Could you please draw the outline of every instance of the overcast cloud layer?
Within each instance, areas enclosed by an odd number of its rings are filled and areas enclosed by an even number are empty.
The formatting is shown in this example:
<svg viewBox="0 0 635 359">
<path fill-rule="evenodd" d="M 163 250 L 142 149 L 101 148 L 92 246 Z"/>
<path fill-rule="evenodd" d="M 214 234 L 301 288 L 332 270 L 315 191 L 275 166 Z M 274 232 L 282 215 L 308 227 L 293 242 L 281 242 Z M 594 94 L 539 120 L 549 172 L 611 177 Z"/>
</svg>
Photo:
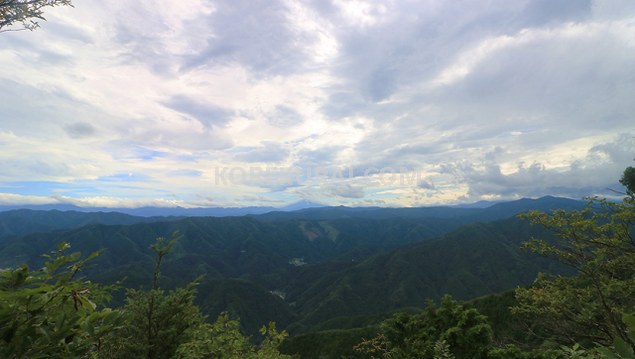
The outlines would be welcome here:
<svg viewBox="0 0 635 359">
<path fill-rule="evenodd" d="M 612 194 L 606 188 L 619 189 L 618 178 L 635 156 L 635 2 L 631 0 L 441 0 L 395 1 L 317 0 L 311 1 L 77 0 L 74 7 L 48 10 L 47 20 L 38 31 L 0 32 L 0 204 L 71 203 L 88 206 L 213 206 L 282 205 L 303 199 L 334 205 L 414 206 L 553 195 L 575 197 Z"/>
</svg>

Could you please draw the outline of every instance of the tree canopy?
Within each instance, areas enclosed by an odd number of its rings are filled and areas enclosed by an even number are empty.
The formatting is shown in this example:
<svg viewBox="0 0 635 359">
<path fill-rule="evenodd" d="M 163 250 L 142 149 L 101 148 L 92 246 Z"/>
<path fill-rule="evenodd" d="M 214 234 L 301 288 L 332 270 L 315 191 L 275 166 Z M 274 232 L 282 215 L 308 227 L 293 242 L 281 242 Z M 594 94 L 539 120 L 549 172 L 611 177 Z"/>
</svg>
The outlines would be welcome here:
<svg viewBox="0 0 635 359">
<path fill-rule="evenodd" d="M 105 337 L 118 328 L 121 323 L 120 313 L 103 306 L 109 298 L 112 287 L 95 284 L 79 276 L 87 261 L 95 257 L 97 253 L 81 260 L 79 253 L 68 254 L 69 245 L 62 242 L 55 251 L 48 256 L 44 267 L 33 272 L 25 265 L 0 272 L 0 358 L 81 358 L 99 351 Z"/>
<path fill-rule="evenodd" d="M 621 184 L 626 187 L 626 192 L 632 199 L 635 195 L 635 167 L 629 167 L 627 168 L 626 168 L 620 180 Z"/>
<path fill-rule="evenodd" d="M 481 315 L 476 309 L 465 307 L 446 295 L 438 308 L 433 302 L 429 302 L 427 308 L 419 314 L 398 313 L 390 319 L 383 322 L 381 326 L 382 331 L 377 337 L 364 341 L 357 346 L 357 350 L 374 358 L 476 358 L 485 357 L 492 340 L 492 331 L 485 316 Z"/>
<path fill-rule="evenodd" d="M 520 288 L 515 292 L 519 305 L 512 309 L 517 314 L 527 316 L 540 325 L 539 332 L 550 340 L 569 345 L 577 343 L 590 347 L 599 344 L 609 347 L 617 340 L 635 350 L 635 345 L 624 316 L 635 311 L 635 243 L 634 238 L 635 206 L 631 197 L 619 203 L 596 199 L 592 199 L 586 209 L 579 211 L 556 211 L 552 213 L 531 212 L 525 216 L 533 222 L 546 227 L 558 235 L 558 241 L 549 241 L 537 239 L 527 242 L 526 247 L 535 252 L 551 257 L 576 269 L 576 276 L 560 276 L 540 275 L 530 288 Z"/>
<path fill-rule="evenodd" d="M 260 329 L 265 341 L 257 346 L 239 331 L 239 320 L 230 319 L 228 313 L 221 314 L 215 323 L 207 324 L 198 307 L 192 303 L 196 295 L 196 281 L 183 288 L 178 288 L 167 293 L 158 287 L 161 259 L 168 254 L 178 238 L 176 233 L 168 243 L 162 237 L 151 247 L 157 256 L 152 289 L 146 291 L 129 289 L 124 307 L 113 309 L 106 306 L 115 287 L 92 283 L 79 275 L 88 262 L 97 256 L 97 251 L 83 260 L 78 253 L 66 254 L 71 245 L 63 243 L 49 255 L 43 268 L 33 272 L 25 265 L 12 269 L 0 270 L 0 357 L 9 359 L 26 358 L 146 358 L 150 359 L 171 358 L 260 358 L 265 359 L 288 358 L 278 352 L 278 346 L 287 335 L 285 331 L 278 332 L 272 322 Z"/>
</svg>

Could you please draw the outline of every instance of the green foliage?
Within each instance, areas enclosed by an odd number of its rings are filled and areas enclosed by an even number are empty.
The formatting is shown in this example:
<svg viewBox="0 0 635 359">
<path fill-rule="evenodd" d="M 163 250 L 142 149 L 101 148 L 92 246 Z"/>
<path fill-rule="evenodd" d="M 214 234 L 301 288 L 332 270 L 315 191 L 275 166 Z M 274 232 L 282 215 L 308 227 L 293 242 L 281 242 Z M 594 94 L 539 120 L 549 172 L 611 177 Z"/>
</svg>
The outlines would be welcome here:
<svg viewBox="0 0 635 359">
<path fill-rule="evenodd" d="M 632 236 L 635 219 L 635 205 L 629 198 L 619 204 L 593 198 L 586 209 L 579 211 L 556 211 L 551 214 L 531 211 L 526 217 L 533 222 L 542 225 L 556 233 L 560 239 L 555 242 L 533 240 L 527 243 L 526 247 L 537 253 L 551 257 L 576 269 L 577 274 L 569 277 L 540 275 L 530 288 L 520 288 L 515 292 L 519 303 L 512 311 L 520 315 L 538 319 L 543 333 L 548 333 L 551 339 L 571 346 L 577 341 L 586 346 L 596 343 L 609 346 L 617 337 L 635 349 L 635 342 L 627 334 L 626 325 L 622 319 L 623 314 L 635 310 L 635 243 Z"/>
<path fill-rule="evenodd" d="M 267 327 L 262 327 L 261 332 L 265 339 L 260 346 L 256 346 L 251 343 L 247 337 L 243 336 L 240 332 L 240 323 L 236 320 L 230 320 L 228 313 L 223 313 L 218 318 L 215 323 L 201 325 L 193 331 L 191 340 L 179 346 L 176 352 L 175 358 L 182 359 L 198 359 L 211 358 L 234 359 L 260 359 L 289 358 L 291 357 L 279 353 L 278 348 L 287 335 L 287 332 L 278 332 L 274 323 L 270 323 Z"/>
<path fill-rule="evenodd" d="M 367 355 L 354 350 L 354 347 L 366 338 L 372 338 L 378 335 L 379 329 L 377 326 L 369 326 L 365 327 L 344 329 L 334 329 L 318 331 L 314 331 L 289 337 L 285 339 L 280 348 L 280 352 L 306 359 L 337 358 L 344 357 L 348 359 L 358 358 L 363 359 L 369 358 Z"/>
<path fill-rule="evenodd" d="M 477 298 L 466 303 L 466 305 L 476 308 L 479 312 L 487 317 L 493 331 L 493 344 L 497 346 L 503 347 L 508 344 L 512 344 L 520 345 L 525 349 L 529 349 L 539 346 L 540 341 L 533 340 L 534 338 L 527 335 L 527 331 L 531 329 L 533 322 L 527 318 L 520 318 L 512 315 L 510 308 L 518 305 L 515 295 L 514 289 L 506 292 Z"/>
<path fill-rule="evenodd" d="M 562 350 L 550 349 L 551 350 L 538 349 L 530 351 L 524 351 L 514 345 L 509 344 L 502 347 L 496 347 L 489 350 L 487 357 L 489 359 L 570 359 Z"/>
<path fill-rule="evenodd" d="M 10 30 L 3 30 L 3 29 L 19 23 L 23 29 L 33 30 L 39 27 L 38 20 L 46 20 L 43 16 L 43 8 L 47 7 L 66 6 L 72 6 L 71 0 L 4 0 L 0 2 L 0 32 Z"/>
<path fill-rule="evenodd" d="M 601 347 L 596 349 L 604 358 L 611 359 L 635 359 L 635 350 L 626 341 L 621 338 L 615 338 L 612 347 Z M 625 313 L 623 316 L 623 321 L 627 326 L 627 336 L 631 342 L 635 342 L 635 315 Z"/>
<path fill-rule="evenodd" d="M 620 180 L 621 184 L 626 187 L 626 192 L 631 198 L 635 198 L 635 167 L 629 167 L 627 168 L 626 168 Z"/>
<path fill-rule="evenodd" d="M 354 347 L 354 351 L 355 350 L 363 355 L 366 355 L 373 359 L 389 359 L 394 357 L 393 351 L 394 351 L 393 345 L 383 332 L 370 339 L 365 339 Z"/>
<path fill-rule="evenodd" d="M 436 359 L 454 359 L 455 357 L 450 351 L 449 345 L 447 343 L 444 339 L 439 339 L 435 344 L 433 350 L 433 358 Z"/>
<path fill-rule="evenodd" d="M 104 344 L 104 340 L 108 333 L 118 328 L 119 322 L 119 313 L 99 306 L 109 299 L 109 294 L 112 288 L 98 285 L 76 277 L 89 261 L 99 254 L 95 253 L 81 260 L 79 253 L 65 254 L 71 246 L 62 242 L 54 252 L 46 256 L 47 260 L 44 267 L 37 271 L 30 271 L 26 264 L 14 269 L 3 270 L 0 274 L 0 358 L 84 358 L 88 355 L 96 355 Z"/>
<path fill-rule="evenodd" d="M 525 328 L 506 322 L 514 298 L 506 297 L 475 305 L 478 311 L 454 303 L 428 307 L 423 313 L 402 314 L 384 322 L 381 331 L 374 324 L 386 319 L 377 313 L 422 303 L 428 298 L 436 299 L 449 292 L 462 299 L 500 291 L 531 282 L 538 270 L 550 270 L 556 262 L 518 251 L 519 244 L 533 235 L 550 240 L 545 231 L 517 219 L 465 226 L 437 240 L 421 241 L 453 227 L 445 223 L 430 227 L 435 220 L 374 219 L 298 220 L 263 222 L 250 218 L 190 218 L 177 221 L 127 226 L 90 226 L 72 231 L 30 235 L 23 238 L 5 239 L 0 252 L 0 262 L 15 260 L 15 254 L 31 255 L 33 251 L 46 248 L 61 240 L 69 240 L 84 252 L 107 246 L 107 254 L 96 259 L 99 263 L 93 278 L 133 278 L 128 287 L 154 288 L 148 291 L 129 289 L 122 313 L 130 325 L 103 338 L 99 353 L 100 358 L 214 357 L 216 352 L 237 356 L 276 355 L 282 333 L 268 329 L 261 347 L 240 332 L 240 323 L 247 323 L 256 339 L 258 326 L 273 319 L 293 333 L 303 330 L 320 330 L 288 338 L 283 345 L 286 353 L 308 358 L 335 357 L 433 357 L 554 358 L 569 349 L 580 351 L 584 349 L 571 346 L 578 338 L 553 344 L 553 351 L 525 352 L 531 346 L 522 341 L 519 348 L 505 345 L 527 339 Z M 229 311 L 212 324 L 207 324 L 194 301 L 198 291 L 202 294 L 197 302 L 214 318 L 222 311 Z M 154 237 L 177 230 L 185 234 L 188 240 L 163 240 L 152 245 Z M 158 289 L 179 287 L 204 273 L 212 279 L 171 291 Z M 366 342 L 377 352 L 352 351 L 361 338 L 373 338 Z M 293 268 L 288 259 L 302 256 L 308 265 Z M 549 330 L 551 325 L 540 316 L 527 314 Z M 492 326 L 488 325 L 479 312 L 491 318 Z M 586 348 L 594 344 L 591 339 L 580 343 Z M 394 247 L 415 241 L 407 247 L 391 251 Z M 358 315 L 354 318 L 341 318 L 343 314 Z M 614 343 L 606 341 L 607 348 L 612 350 Z M 246 321 L 243 313 L 254 313 Z M 271 295 L 274 290 L 284 299 Z M 330 317 L 336 320 L 319 324 Z M 241 322 L 229 320 L 240 316 Z M 560 350 L 560 344 L 571 345 Z"/>
<path fill-rule="evenodd" d="M 590 351 L 584 349 L 577 343 L 570 347 L 566 347 L 564 346 L 560 348 L 564 356 L 569 359 L 592 359 L 599 358 L 598 355 Z"/>
<path fill-rule="evenodd" d="M 152 289 L 154 290 L 158 289 L 158 282 L 160 278 L 160 271 L 161 263 L 164 257 L 169 253 L 180 238 L 182 238 L 178 232 L 179 231 L 174 231 L 170 239 L 166 241 L 165 237 L 158 237 L 153 245 L 150 246 L 150 248 L 156 255 L 155 263 L 155 267 L 153 275 L 153 280 Z"/>
<path fill-rule="evenodd" d="M 437 240 L 430 240 L 475 219 L 503 218 L 526 208 L 579 205 L 577 201 L 546 198 L 499 205 L 486 209 L 442 208 L 367 209 L 336 208 L 316 209 L 327 217 L 336 213 L 335 219 L 297 218 L 310 212 L 286 213 L 297 217 L 278 220 L 263 220 L 262 216 L 226 218 L 193 218 L 129 225 L 91 225 L 76 229 L 18 236 L 28 227 L 24 222 L 38 222 L 32 215 L 19 226 L 8 226 L 6 234 L 14 237 L 1 239 L 0 262 L 9 267 L 25 261 L 32 267 L 40 267 L 39 254 L 48 251 L 59 241 L 66 241 L 85 254 L 104 247 L 105 253 L 95 260 L 96 266 L 88 274 L 92 280 L 109 283 L 126 278 L 124 285 L 129 288 L 152 288 L 153 270 L 156 266 L 156 254 L 148 249 L 156 237 L 178 231 L 188 238 L 174 244 L 171 254 L 164 257 L 160 267 L 160 285 L 165 288 L 181 287 L 201 276 L 205 277 L 197 288 L 197 303 L 203 313 L 214 319 L 224 310 L 241 318 L 242 329 L 256 337 L 261 324 L 273 320 L 294 334 L 329 319 L 349 315 L 361 316 L 419 305 L 429 299 L 438 300 L 446 292 L 462 300 L 530 284 L 538 271 L 551 269 L 552 262 L 519 250 L 519 243 L 534 233 L 528 224 L 515 219 L 488 224 L 477 224 L 464 227 Z M 53 212 L 41 219 L 42 226 L 37 226 L 38 232 L 95 222 L 124 223 L 135 218 L 84 218 L 69 214 L 67 223 Z M 289 262 L 295 258 L 302 258 L 307 264 L 297 268 Z M 15 216 L 3 222 L 0 213 L 0 232 L 4 223 L 18 224 Z M 116 295 L 116 304 L 124 305 L 123 295 Z M 271 292 L 278 294 L 285 299 L 276 298 Z"/>
<path fill-rule="evenodd" d="M 195 302 L 206 316 L 210 318 L 217 318 L 222 312 L 228 312 L 232 318 L 240 317 L 241 331 L 260 339 L 259 330 L 263 324 L 273 320 L 278 326 L 285 328 L 296 319 L 293 309 L 288 303 L 265 288 L 252 282 L 238 279 L 226 279 L 220 280 L 209 279 L 201 281 L 197 288 L 197 298 Z"/>
<path fill-rule="evenodd" d="M 0 211 L 0 241 L 3 237 L 20 236 L 35 233 L 40 233 L 58 230 L 67 230 L 93 224 L 118 225 L 128 225 L 136 223 L 149 222 L 159 220 L 155 218 L 136 217 L 116 212 L 88 212 L 66 211 L 52 210 L 48 211 L 38 210 L 20 209 L 18 210 Z M 37 255 L 41 255 L 40 251 Z"/>
<path fill-rule="evenodd" d="M 193 282 L 183 288 L 178 288 L 167 293 L 158 287 L 162 259 L 171 252 L 181 235 L 175 232 L 169 241 L 160 236 L 150 248 L 156 255 L 153 283 L 153 289 L 145 291 L 130 289 L 127 293 L 126 304 L 121 310 L 126 320 L 125 328 L 113 333 L 109 341 L 110 345 L 104 351 L 103 358 L 139 358 L 156 359 L 181 358 L 185 359 L 204 358 L 282 358 L 277 349 L 286 336 L 286 332 L 278 332 L 272 322 L 260 331 L 265 338 L 261 346 L 256 348 L 248 339 L 240 333 L 238 321 L 230 320 L 228 314 L 222 314 L 214 324 L 206 324 L 198 307 L 194 305 L 197 281 Z"/>
<path fill-rule="evenodd" d="M 108 357 L 117 358 L 146 358 L 151 359 L 172 358 L 178 347 L 192 338 L 192 332 L 204 323 L 203 318 L 198 309 L 193 303 L 196 291 L 193 283 L 187 287 L 174 290 L 167 293 L 159 289 L 144 291 L 128 289 L 126 304 L 121 310 L 125 318 L 126 326 L 114 334 L 110 341 L 111 345 L 107 349 Z"/>
<path fill-rule="evenodd" d="M 535 235 L 543 234 L 544 230 L 519 219 L 514 218 L 486 224 L 477 224 L 465 226 L 436 240 L 425 241 L 374 256 L 357 264 L 342 265 L 337 271 L 330 272 L 332 267 L 322 266 L 307 266 L 299 277 L 297 288 L 302 290 L 300 294 L 289 290 L 288 300 L 296 302 L 296 307 L 303 318 L 302 324 L 310 326 L 326 319 L 346 315 L 362 315 L 380 313 L 392 309 L 419 305 L 429 299 L 437 300 L 447 293 L 458 299 L 466 299 L 512 289 L 520 285 L 529 285 L 540 270 L 564 271 L 564 266 L 554 266 L 555 261 L 520 250 L 521 243 Z"/>
<path fill-rule="evenodd" d="M 491 344 L 492 336 L 492 331 L 485 317 L 475 309 L 465 307 L 454 300 L 449 296 L 444 296 L 438 308 L 431 301 L 422 313 L 414 315 L 403 313 L 397 314 L 392 318 L 382 323 L 382 333 L 373 339 L 365 341 L 358 346 L 358 350 L 371 354 L 375 352 L 380 353 L 382 358 L 435 358 L 435 353 L 442 356 L 445 351 L 459 359 L 466 358 L 485 358 Z"/>
</svg>

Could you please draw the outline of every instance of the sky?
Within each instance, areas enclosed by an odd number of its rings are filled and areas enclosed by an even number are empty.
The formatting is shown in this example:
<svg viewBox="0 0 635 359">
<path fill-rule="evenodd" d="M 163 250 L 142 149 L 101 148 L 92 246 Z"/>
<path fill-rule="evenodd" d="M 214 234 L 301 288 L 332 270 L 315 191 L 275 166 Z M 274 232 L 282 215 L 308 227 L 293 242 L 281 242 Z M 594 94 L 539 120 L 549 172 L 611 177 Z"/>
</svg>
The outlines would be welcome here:
<svg viewBox="0 0 635 359">
<path fill-rule="evenodd" d="M 614 195 L 622 172 L 635 159 L 635 0 L 433 0 L 403 1 L 315 0 L 293 1 L 261 0 L 76 0 L 73 7 L 45 9 L 46 20 L 37 31 L 0 32 L 0 205 L 65 204 L 106 207 L 168 206 L 201 207 L 283 206 L 303 199 L 329 205 L 366 206 L 419 206 L 507 200 L 548 195 L 576 198 Z"/>
</svg>

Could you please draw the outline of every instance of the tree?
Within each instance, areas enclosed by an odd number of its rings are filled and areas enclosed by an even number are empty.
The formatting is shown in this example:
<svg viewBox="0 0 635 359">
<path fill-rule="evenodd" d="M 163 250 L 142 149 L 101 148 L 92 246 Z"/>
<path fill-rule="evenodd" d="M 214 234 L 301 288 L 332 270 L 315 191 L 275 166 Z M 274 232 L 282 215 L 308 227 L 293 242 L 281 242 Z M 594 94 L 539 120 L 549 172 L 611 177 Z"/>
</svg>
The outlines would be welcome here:
<svg viewBox="0 0 635 359">
<path fill-rule="evenodd" d="M 399 313 L 381 324 L 382 332 L 375 338 L 363 341 L 356 347 L 357 351 L 379 358 L 426 358 L 433 359 L 438 357 L 473 358 L 485 358 L 492 342 L 492 331 L 485 316 L 481 315 L 476 309 L 465 307 L 447 295 L 443 297 L 439 308 L 433 302 L 429 302 L 427 307 L 422 313 L 414 315 L 406 313 Z"/>
<path fill-rule="evenodd" d="M 193 334 L 193 338 L 188 342 L 183 344 L 178 348 L 175 358 L 180 359 L 200 359 L 211 358 L 234 359 L 284 359 L 292 357 L 279 353 L 278 348 L 287 335 L 286 331 L 278 332 L 274 323 L 269 323 L 269 325 L 261 328 L 260 333 L 266 337 L 260 346 L 256 346 L 251 343 L 247 337 L 243 336 L 240 332 L 240 324 L 238 320 L 231 320 L 227 312 L 221 313 L 215 323 L 211 324 L 205 324 L 198 328 Z"/>
<path fill-rule="evenodd" d="M 627 168 L 626 168 L 620 180 L 621 184 L 626 187 L 626 192 L 631 198 L 635 198 L 635 167 L 629 167 Z"/>
<path fill-rule="evenodd" d="M 588 347 L 596 343 L 609 347 L 617 338 L 635 350 L 635 342 L 628 332 L 628 328 L 623 319 L 624 314 L 633 312 L 635 308 L 635 201 L 629 197 L 618 203 L 592 198 L 584 210 L 576 211 L 559 210 L 549 214 L 535 211 L 529 213 L 525 216 L 533 223 L 541 225 L 553 231 L 558 237 L 558 241 L 532 240 L 524 246 L 539 254 L 551 257 L 574 268 L 578 274 L 571 276 L 551 276 L 541 273 L 531 287 L 517 289 L 516 296 L 519 304 L 512 309 L 514 313 L 532 318 L 539 326 L 538 330 L 547 334 L 548 339 L 567 345 L 573 345 L 577 342 Z"/>
<path fill-rule="evenodd" d="M 126 296 L 126 305 L 121 309 L 126 321 L 126 327 L 120 331 L 116 332 L 105 357 L 112 358 L 145 358 L 149 359 L 172 358 L 180 345 L 187 342 L 191 337 L 191 332 L 204 324 L 204 317 L 193 303 L 196 296 L 196 281 L 183 288 L 179 288 L 168 293 L 159 288 L 160 269 L 163 258 L 170 252 L 181 236 L 176 231 L 168 241 L 163 237 L 157 238 L 155 243 L 149 247 L 155 254 L 155 266 L 152 281 L 152 289 L 145 291 L 141 290 L 129 289 Z"/>
<path fill-rule="evenodd" d="M 0 32 L 9 31 L 26 30 L 36 30 L 39 26 L 38 20 L 45 20 L 43 13 L 43 9 L 47 7 L 68 6 L 72 6 L 71 0 L 0 0 Z M 10 29 L 11 27 L 17 25 L 21 28 L 15 29 Z"/>
<path fill-rule="evenodd" d="M 212 358 L 260 358 L 264 359 L 287 358 L 279 353 L 278 347 L 287 334 L 277 331 L 273 322 L 261 330 L 261 334 L 265 336 L 264 342 L 258 347 L 252 344 L 249 339 L 240 333 L 238 320 L 230 320 L 226 313 L 220 315 L 214 324 L 205 323 L 205 318 L 194 303 L 198 279 L 183 288 L 178 288 L 167 293 L 159 287 L 160 271 L 162 260 L 182 238 L 176 231 L 169 240 L 159 236 L 154 244 L 150 246 L 156 257 L 151 289 L 146 291 L 131 289 L 127 291 L 126 304 L 121 310 L 126 320 L 126 326 L 113 334 L 106 349 L 100 353 L 102 358 L 138 358 L 157 359 L 180 358 L 185 359 Z"/>
<path fill-rule="evenodd" d="M 159 289 L 145 291 L 130 289 L 127 293 L 126 303 L 122 310 L 126 323 L 126 327 L 115 333 L 107 354 L 103 358 L 145 358 L 150 359 L 173 358 L 178 347 L 192 339 L 192 333 L 204 324 L 204 318 L 193 302 L 196 295 L 195 284 L 193 283 L 186 287 L 177 289 L 168 293 Z"/>
<path fill-rule="evenodd" d="M 37 271 L 30 271 L 26 264 L 14 269 L 5 270 L 0 273 L 0 358 L 82 358 L 98 353 L 104 345 L 104 340 L 110 332 L 118 328 L 120 317 L 117 311 L 101 307 L 109 298 L 113 287 L 97 285 L 76 276 L 98 252 L 84 259 L 80 259 L 79 253 L 65 254 L 70 247 L 67 243 L 61 243 L 55 252 L 47 256 L 48 260 L 43 268 Z"/>
</svg>

